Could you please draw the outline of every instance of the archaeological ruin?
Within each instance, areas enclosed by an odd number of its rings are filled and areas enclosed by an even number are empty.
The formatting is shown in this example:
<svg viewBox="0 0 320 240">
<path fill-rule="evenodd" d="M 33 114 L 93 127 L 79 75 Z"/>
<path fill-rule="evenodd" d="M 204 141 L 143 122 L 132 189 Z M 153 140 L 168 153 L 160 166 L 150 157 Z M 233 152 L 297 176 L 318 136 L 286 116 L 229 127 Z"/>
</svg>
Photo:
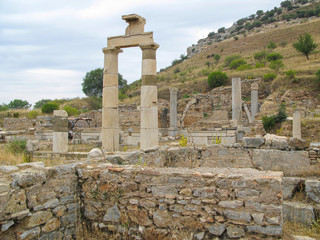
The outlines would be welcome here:
<svg viewBox="0 0 320 240">
<path fill-rule="evenodd" d="M 76 122 L 73 138 L 68 140 L 70 118 L 65 110 L 55 110 L 53 115 L 39 116 L 35 119 L 5 118 L 0 133 L 0 143 L 8 143 L 15 139 L 26 140 L 28 152 L 32 157 L 33 161 L 14 165 L 0 165 L 0 240 L 37 239 L 43 240 L 92 239 L 193 239 L 197 240 L 214 239 L 282 239 L 284 222 L 299 223 L 306 228 L 319 219 L 320 181 L 314 170 L 318 167 L 320 156 L 320 143 L 309 143 L 302 138 L 301 129 L 303 110 L 297 108 L 290 112 L 287 121 L 292 122 L 291 137 L 265 133 L 259 113 L 264 106 L 259 95 L 261 91 L 261 79 L 250 79 L 232 78 L 231 86 L 219 87 L 205 94 L 198 93 L 186 98 L 180 97 L 181 89 L 172 86 L 166 90 L 167 97 L 159 98 L 157 86 L 156 52 L 159 47 L 154 41 L 152 32 L 144 32 L 146 20 L 137 14 L 121 16 L 128 24 L 123 36 L 108 37 L 107 47 L 103 48 L 104 60 L 102 109 L 80 114 L 79 118 L 90 120 Z M 126 47 L 139 47 L 142 51 L 142 72 L 140 98 L 140 105 L 132 104 L 120 105 L 118 98 L 118 54 Z M 85 143 L 91 147 L 89 151 L 74 151 L 73 146 Z M 53 162 L 62 160 L 61 164 L 45 165 L 43 159 L 49 159 Z M 243 96 L 251 96 L 250 105 L 245 103 Z M 302 203 L 298 199 L 304 197 Z"/>
</svg>

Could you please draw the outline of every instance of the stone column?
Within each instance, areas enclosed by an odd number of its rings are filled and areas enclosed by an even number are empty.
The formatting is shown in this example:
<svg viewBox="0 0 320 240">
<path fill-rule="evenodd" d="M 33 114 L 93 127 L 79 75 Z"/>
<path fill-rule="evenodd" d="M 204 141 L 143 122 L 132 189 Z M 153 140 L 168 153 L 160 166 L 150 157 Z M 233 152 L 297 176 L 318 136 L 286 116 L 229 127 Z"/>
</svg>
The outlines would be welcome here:
<svg viewBox="0 0 320 240">
<path fill-rule="evenodd" d="M 177 132 L 177 96 L 178 90 L 179 89 L 171 87 L 173 88 L 170 88 L 170 121 L 169 130 L 168 132 L 170 136 L 176 136 Z"/>
<path fill-rule="evenodd" d="M 155 43 L 148 43 L 139 45 L 142 51 L 142 73 L 141 96 L 141 116 L 140 139 L 140 148 L 144 149 L 156 146 L 158 146 L 158 115 L 157 96 L 156 73 L 156 51 L 159 45 Z"/>
<path fill-rule="evenodd" d="M 293 112 L 293 138 L 296 138 L 301 139 L 301 115 L 300 111 L 297 110 Z"/>
<path fill-rule="evenodd" d="M 53 152 L 56 153 L 67 153 L 68 151 L 68 115 L 66 111 L 62 110 L 54 110 L 53 125 Z"/>
<path fill-rule="evenodd" d="M 252 83 L 251 86 L 251 114 L 252 120 L 255 120 L 255 116 L 256 116 L 259 110 L 258 107 L 259 109 L 258 102 L 259 104 L 258 99 L 258 84 L 256 83 Z"/>
<path fill-rule="evenodd" d="M 238 124 L 236 125 L 242 125 L 242 107 L 241 88 L 241 79 L 239 78 L 233 78 L 232 81 L 232 120 Z"/>
<path fill-rule="evenodd" d="M 118 104 L 118 54 L 122 52 L 122 50 L 118 48 L 109 47 L 107 48 L 103 48 L 104 58 L 103 88 L 103 97 L 102 120 L 102 131 L 101 135 L 102 143 L 102 148 L 104 151 L 113 152 L 119 150 L 119 127 Z"/>
</svg>

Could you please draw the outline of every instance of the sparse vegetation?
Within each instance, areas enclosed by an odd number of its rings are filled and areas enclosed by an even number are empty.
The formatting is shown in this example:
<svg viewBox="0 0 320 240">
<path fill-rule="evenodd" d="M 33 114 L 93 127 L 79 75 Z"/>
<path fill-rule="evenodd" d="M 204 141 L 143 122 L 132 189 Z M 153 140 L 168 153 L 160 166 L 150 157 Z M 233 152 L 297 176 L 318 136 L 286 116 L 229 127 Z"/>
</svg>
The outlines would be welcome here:
<svg viewBox="0 0 320 240">
<path fill-rule="evenodd" d="M 267 55 L 266 58 L 269 62 L 274 61 L 280 59 L 284 58 L 283 57 L 280 53 L 271 53 Z"/>
<path fill-rule="evenodd" d="M 260 61 L 266 58 L 267 54 L 267 52 L 265 51 L 261 51 L 254 54 L 254 59 Z"/>
<path fill-rule="evenodd" d="M 271 42 L 267 45 L 267 48 L 272 50 L 278 47 L 277 46 L 273 41 L 269 41 Z"/>
<path fill-rule="evenodd" d="M 226 57 L 224 63 L 225 63 L 224 65 L 225 67 L 229 67 L 232 61 L 239 59 L 241 59 L 241 56 L 239 55 L 233 55 Z"/>
<path fill-rule="evenodd" d="M 273 81 L 277 76 L 277 74 L 273 73 L 268 73 L 263 76 L 264 81 L 269 82 L 269 81 Z"/>
<path fill-rule="evenodd" d="M 286 110 L 286 106 L 283 104 L 281 104 L 276 115 L 266 116 L 262 117 L 262 120 L 264 128 L 268 133 L 272 128 L 274 128 L 276 124 L 280 124 L 286 120 L 287 118 Z"/>
</svg>

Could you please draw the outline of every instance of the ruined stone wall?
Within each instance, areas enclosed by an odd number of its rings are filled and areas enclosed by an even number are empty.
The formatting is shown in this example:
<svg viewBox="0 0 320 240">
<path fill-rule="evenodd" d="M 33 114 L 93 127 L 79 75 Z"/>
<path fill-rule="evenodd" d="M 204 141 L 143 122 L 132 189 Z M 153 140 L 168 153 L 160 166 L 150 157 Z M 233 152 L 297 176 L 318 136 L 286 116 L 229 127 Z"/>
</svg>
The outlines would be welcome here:
<svg viewBox="0 0 320 240">
<path fill-rule="evenodd" d="M 174 235 L 195 234 L 201 239 L 205 236 L 212 237 L 217 236 L 231 238 L 272 236 L 273 239 L 279 238 L 282 230 L 282 173 L 276 172 L 265 172 L 252 169 L 222 169 L 198 168 L 194 169 L 172 168 L 148 168 L 128 166 L 118 166 L 109 164 L 91 165 L 83 164 L 44 168 L 40 163 L 34 163 L 15 166 L 0 166 L 0 223 L 1 227 L 0 238 L 4 240 L 21 239 L 76 239 L 76 235 L 81 231 L 80 219 L 89 231 L 98 232 L 107 238 L 115 235 L 126 236 L 166 236 L 170 238 Z"/>
<path fill-rule="evenodd" d="M 4 166 L 0 167 L 0 222 L 1 228 L 0 235 L 0 239 L 4 240 L 23 239 L 73 239 L 76 234 L 77 220 L 79 220 L 79 204 L 77 192 L 78 183 L 74 166 L 62 166 L 50 168 L 44 168 L 42 164 L 36 163 L 30 164 L 23 164 L 16 166 Z"/>
<path fill-rule="evenodd" d="M 4 118 L 3 123 L 3 128 L 6 130 L 26 130 L 26 131 L 30 128 L 31 128 L 35 127 L 36 123 L 37 122 L 33 119 L 23 118 Z"/>
<path fill-rule="evenodd" d="M 84 216 L 93 227 L 97 226 L 107 237 L 116 232 L 122 236 L 130 235 L 143 238 L 147 236 L 160 237 L 177 235 L 181 236 L 193 233 L 201 239 L 205 236 L 211 238 L 217 236 L 231 238 L 243 238 L 270 236 L 274 239 L 279 238 L 282 230 L 282 196 L 281 192 L 282 174 L 277 172 L 261 172 L 251 169 L 210 169 L 206 168 L 190 169 L 159 169 L 135 167 L 94 166 L 83 166 L 79 169 L 79 173 L 84 209 Z"/>
</svg>

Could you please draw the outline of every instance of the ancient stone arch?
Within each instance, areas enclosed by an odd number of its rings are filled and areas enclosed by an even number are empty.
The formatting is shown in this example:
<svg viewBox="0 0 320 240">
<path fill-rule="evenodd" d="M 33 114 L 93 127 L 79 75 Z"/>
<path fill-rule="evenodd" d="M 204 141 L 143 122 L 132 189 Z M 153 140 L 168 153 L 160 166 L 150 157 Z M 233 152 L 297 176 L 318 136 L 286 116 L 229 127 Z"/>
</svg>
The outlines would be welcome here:
<svg viewBox="0 0 320 240">
<path fill-rule="evenodd" d="M 160 46 L 153 41 L 153 32 L 144 32 L 144 27 L 146 20 L 137 14 L 123 15 L 122 18 L 129 24 L 125 31 L 125 35 L 117 36 L 108 38 L 108 47 L 103 48 L 104 58 L 103 93 L 102 126 L 102 130 L 101 137 L 103 150 L 112 152 L 119 150 L 119 127 L 118 104 L 118 54 L 122 52 L 121 48 L 134 47 L 139 47 L 142 51 L 142 72 L 141 95 L 141 114 L 140 137 L 140 148 L 144 149 L 158 145 L 158 117 L 157 96 L 156 73 L 156 50 Z"/>
</svg>

